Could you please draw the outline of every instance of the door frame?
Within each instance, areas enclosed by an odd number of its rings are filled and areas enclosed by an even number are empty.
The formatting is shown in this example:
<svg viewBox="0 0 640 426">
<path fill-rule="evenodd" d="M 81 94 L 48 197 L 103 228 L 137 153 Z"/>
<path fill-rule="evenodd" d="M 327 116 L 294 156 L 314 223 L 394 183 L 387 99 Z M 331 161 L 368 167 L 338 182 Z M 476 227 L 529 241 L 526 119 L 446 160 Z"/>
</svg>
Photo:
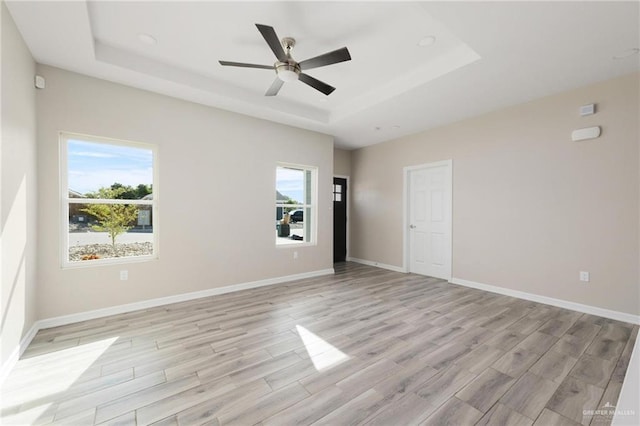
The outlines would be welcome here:
<svg viewBox="0 0 640 426">
<path fill-rule="evenodd" d="M 448 167 L 448 178 L 449 186 L 448 195 L 445 200 L 448 205 L 450 214 L 449 221 L 449 234 L 451 239 L 449 259 L 449 266 L 450 276 L 446 278 L 449 282 L 453 274 L 453 211 L 452 207 L 453 193 L 453 159 L 446 160 L 404 167 L 403 170 L 403 258 L 403 270 L 406 274 L 410 272 L 410 249 L 409 226 L 410 215 L 409 202 L 409 175 L 411 171 L 444 166 Z"/>
<path fill-rule="evenodd" d="M 350 196 L 350 177 L 343 175 L 338 175 L 334 174 L 333 177 L 337 178 L 345 179 L 347 183 L 346 206 L 346 250 L 345 261 L 350 261 L 349 255 L 350 249 L 350 241 L 349 236 L 350 232 L 350 221 L 349 223 L 350 204 L 349 200 Z M 332 179 L 332 189 L 333 187 L 333 178 Z M 333 203 L 332 205 L 332 211 L 333 209 Z M 331 193 L 333 194 L 333 189 Z"/>
</svg>

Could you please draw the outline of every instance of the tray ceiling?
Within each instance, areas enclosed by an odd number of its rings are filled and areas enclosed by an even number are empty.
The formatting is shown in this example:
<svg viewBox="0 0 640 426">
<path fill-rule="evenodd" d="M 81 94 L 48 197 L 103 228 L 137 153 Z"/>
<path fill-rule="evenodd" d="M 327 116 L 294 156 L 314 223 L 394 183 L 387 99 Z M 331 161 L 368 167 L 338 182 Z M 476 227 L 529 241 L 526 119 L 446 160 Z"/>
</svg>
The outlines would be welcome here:
<svg viewBox="0 0 640 426">
<path fill-rule="evenodd" d="M 338 146 L 356 148 L 416 132 L 572 88 L 640 70 L 640 57 L 636 54 L 619 60 L 612 57 L 640 46 L 638 2 L 512 2 L 138 2 L 86 1 L 64 2 L 6 2 L 36 61 L 42 63 L 199 103 L 334 135 Z M 271 25 L 281 37 L 294 37 L 297 42 L 292 55 L 300 61 L 347 45 L 353 60 L 309 71 L 310 75 L 338 88 L 328 97 L 299 82 L 286 83 L 276 98 L 263 95 L 276 76 L 272 70 L 220 67 L 218 59 L 271 65 L 276 60 L 254 24 Z M 429 37 L 436 42 L 421 47 L 421 40 Z"/>
</svg>

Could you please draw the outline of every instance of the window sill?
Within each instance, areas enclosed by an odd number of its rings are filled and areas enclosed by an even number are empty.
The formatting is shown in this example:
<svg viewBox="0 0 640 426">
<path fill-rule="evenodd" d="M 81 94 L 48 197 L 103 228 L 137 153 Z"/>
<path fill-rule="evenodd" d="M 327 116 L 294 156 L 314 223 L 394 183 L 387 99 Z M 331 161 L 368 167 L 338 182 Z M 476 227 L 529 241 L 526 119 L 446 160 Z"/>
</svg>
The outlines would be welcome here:
<svg viewBox="0 0 640 426">
<path fill-rule="evenodd" d="M 134 256 L 122 258 L 114 258 L 90 260 L 74 262 L 64 262 L 61 269 L 72 269 L 87 268 L 105 266 L 138 263 L 153 261 L 156 261 L 160 258 L 156 255 L 150 255 L 146 256 Z"/>
<path fill-rule="evenodd" d="M 296 241 L 292 241 L 290 242 L 276 243 L 276 248 L 279 249 L 293 248 L 306 247 L 316 246 L 317 244 L 312 242 Z"/>
</svg>

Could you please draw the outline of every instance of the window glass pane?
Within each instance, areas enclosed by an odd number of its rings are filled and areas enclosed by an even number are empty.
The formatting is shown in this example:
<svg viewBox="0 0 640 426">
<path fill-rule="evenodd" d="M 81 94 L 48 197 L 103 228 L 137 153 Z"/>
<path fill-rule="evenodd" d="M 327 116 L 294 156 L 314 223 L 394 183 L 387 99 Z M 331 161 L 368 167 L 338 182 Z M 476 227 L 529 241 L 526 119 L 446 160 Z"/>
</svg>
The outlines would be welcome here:
<svg viewBox="0 0 640 426">
<path fill-rule="evenodd" d="M 70 195 L 74 198 L 82 197 L 89 198 L 114 199 L 140 199 L 151 194 L 153 181 L 153 153 L 151 149 L 70 139 L 67 143 L 68 185 Z"/>
<path fill-rule="evenodd" d="M 292 239 L 294 239 L 294 241 L 306 241 L 305 236 L 305 222 L 299 221 L 291 223 L 291 231 Z M 295 238 L 298 237 L 297 239 Z"/>
<path fill-rule="evenodd" d="M 117 259 L 155 255 L 154 221 L 154 178 L 154 151 L 153 146 L 80 137 L 69 134 L 62 139 L 65 145 L 66 161 L 65 179 L 68 192 L 61 195 L 69 216 L 63 219 L 61 236 L 64 244 L 63 265 L 76 265 L 93 261 L 98 263 L 103 259 Z M 110 200 L 96 203 L 83 200 Z M 136 200 L 134 204 L 128 200 Z"/>
<path fill-rule="evenodd" d="M 151 205 L 113 204 L 85 204 L 69 203 L 68 239 L 68 254 L 70 262 L 81 262 L 93 260 L 151 255 L 153 254 L 153 233 Z"/>
<path fill-rule="evenodd" d="M 315 203 L 313 188 L 315 176 L 313 171 L 303 167 L 299 168 L 279 166 L 276 170 L 276 245 L 307 243 L 312 241 L 311 229 L 313 225 L 310 206 Z"/>
<path fill-rule="evenodd" d="M 304 234 L 307 238 L 307 242 L 311 240 L 311 225 L 312 223 L 311 208 L 305 208 L 304 214 L 305 216 L 306 217 L 310 219 L 305 222 L 304 223 Z"/>
<path fill-rule="evenodd" d="M 305 204 L 312 204 L 312 187 L 311 189 L 312 181 L 312 172 L 309 170 L 305 170 Z"/>
<path fill-rule="evenodd" d="M 305 184 L 304 179 L 305 175 L 303 170 L 282 167 L 278 167 L 276 171 L 276 198 L 279 192 L 284 198 L 284 203 L 299 204 L 304 203 L 304 196 Z"/>
</svg>

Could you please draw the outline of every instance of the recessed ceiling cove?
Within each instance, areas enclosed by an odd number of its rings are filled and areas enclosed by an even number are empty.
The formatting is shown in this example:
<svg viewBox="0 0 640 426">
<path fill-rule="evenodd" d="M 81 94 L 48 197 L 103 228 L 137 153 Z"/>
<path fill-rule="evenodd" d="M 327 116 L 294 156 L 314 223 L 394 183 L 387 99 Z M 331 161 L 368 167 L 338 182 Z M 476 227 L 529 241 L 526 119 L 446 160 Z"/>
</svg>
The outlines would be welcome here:
<svg viewBox="0 0 640 426">
<path fill-rule="evenodd" d="M 345 118 L 479 59 L 479 55 L 432 17 L 418 3 L 406 3 L 401 6 L 391 3 L 346 3 L 318 2 L 302 4 L 295 3 L 195 2 L 88 2 L 88 8 L 97 60 L 176 83 L 195 87 L 254 105 L 258 104 L 284 113 L 298 115 L 302 118 L 328 124 Z M 257 72 L 251 69 L 234 69 L 221 67 L 217 59 L 260 64 L 273 64 L 275 59 L 255 26 L 255 22 L 267 22 L 278 31 L 278 36 L 295 38 L 295 58 L 302 59 L 340 48 L 348 44 L 353 61 L 315 70 L 314 76 L 339 88 L 328 98 L 302 85 L 283 85 L 278 94 L 278 99 L 262 99 L 266 90 L 276 78 L 276 72 Z M 426 31 L 438 41 L 426 49 L 418 44 Z M 140 43 L 139 34 L 149 35 L 157 40 L 157 44 Z M 176 31 L 176 25 L 180 25 L 184 31 Z"/>
<path fill-rule="evenodd" d="M 30 1 L 4 0 L 35 60 L 39 63 L 218 108 L 333 135 L 338 147 L 357 148 L 396 138 L 510 106 L 640 70 L 640 55 L 620 55 L 640 48 L 640 2 L 426 2 L 192 1 Z M 218 60 L 271 65 L 277 61 L 254 24 L 264 24 L 274 28 L 278 37 L 296 39 L 292 56 L 297 62 L 348 46 L 351 60 L 313 69 L 311 76 L 336 88 L 329 96 L 300 82 L 283 84 L 275 96 L 264 96 L 276 78 L 276 70 L 222 66 Z"/>
</svg>

